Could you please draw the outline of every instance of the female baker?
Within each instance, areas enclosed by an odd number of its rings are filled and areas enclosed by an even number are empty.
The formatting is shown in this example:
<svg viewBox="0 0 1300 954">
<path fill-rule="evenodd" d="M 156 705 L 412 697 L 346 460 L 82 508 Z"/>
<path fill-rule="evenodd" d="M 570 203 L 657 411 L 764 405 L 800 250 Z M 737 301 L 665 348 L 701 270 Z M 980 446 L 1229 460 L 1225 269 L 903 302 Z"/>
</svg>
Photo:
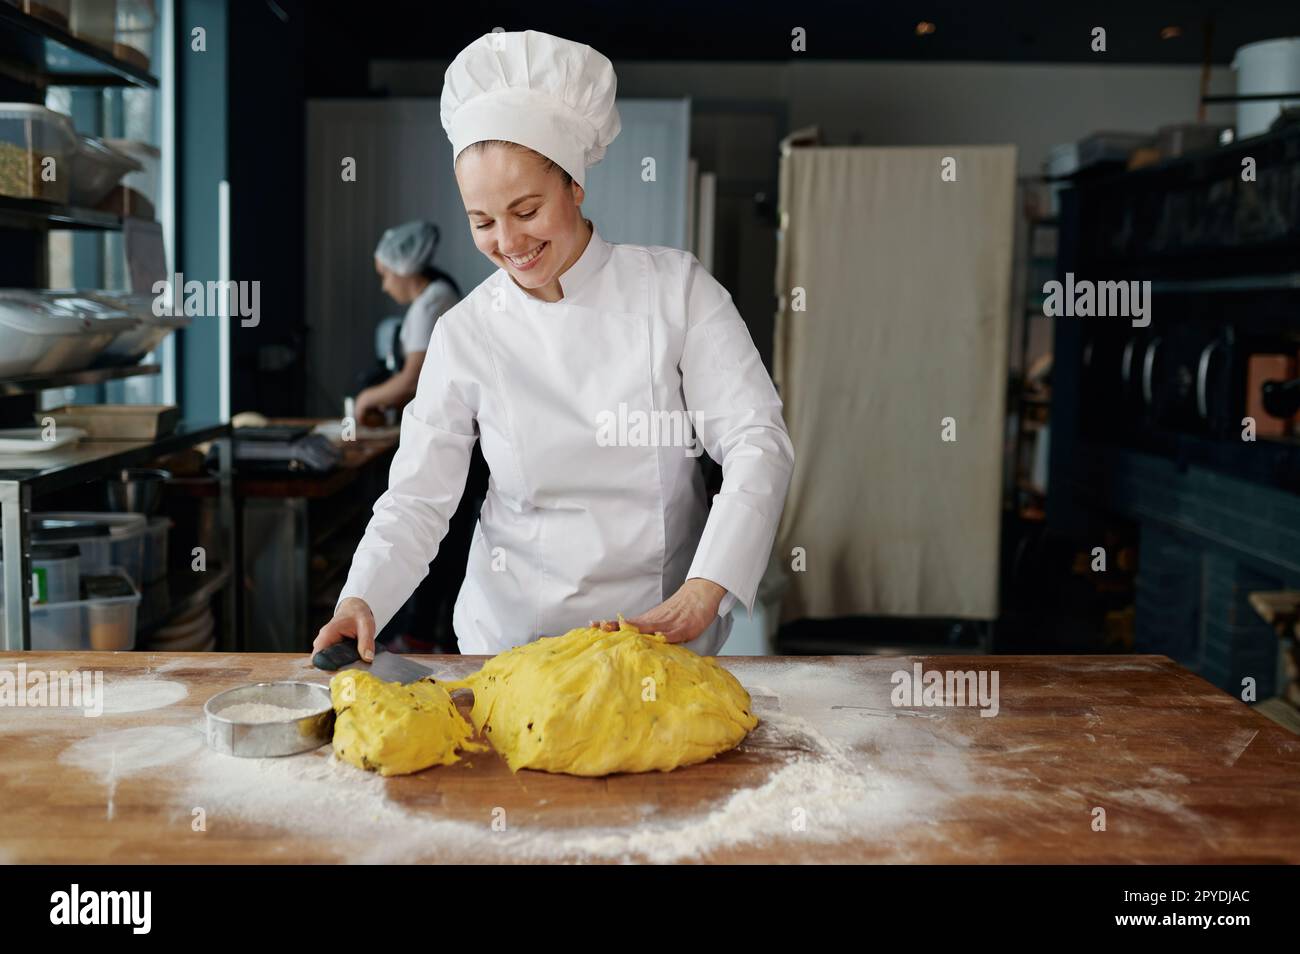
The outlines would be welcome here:
<svg viewBox="0 0 1300 954">
<path fill-rule="evenodd" d="M 689 253 L 662 247 L 610 244 L 582 214 L 585 169 L 600 160 L 621 127 L 615 104 L 616 76 L 608 59 L 586 45 L 531 31 L 487 34 L 465 48 L 446 71 L 440 114 L 453 148 L 455 172 L 474 243 L 499 269 L 436 322 L 414 400 L 406 406 L 387 491 L 376 504 L 333 616 L 316 637 L 314 650 L 354 637 L 363 658 L 372 659 L 374 636 L 424 576 L 462 493 L 472 448 L 478 440 L 491 474 L 453 619 L 462 653 L 490 654 L 622 613 L 644 631 L 657 631 L 703 655 L 717 654 L 730 630 L 729 610 L 737 599 L 750 610 L 770 553 L 794 461 L 775 388 L 728 293 Z M 723 467 L 722 489 L 708 507 L 698 459 L 700 446 Z"/>
</svg>

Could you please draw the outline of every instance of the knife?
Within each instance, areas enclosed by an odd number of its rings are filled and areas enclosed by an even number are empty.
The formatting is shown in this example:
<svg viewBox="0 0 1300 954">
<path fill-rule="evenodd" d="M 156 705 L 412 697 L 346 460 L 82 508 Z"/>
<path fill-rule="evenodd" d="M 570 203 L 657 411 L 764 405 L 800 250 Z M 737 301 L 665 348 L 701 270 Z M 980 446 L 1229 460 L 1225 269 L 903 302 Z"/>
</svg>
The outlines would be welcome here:
<svg viewBox="0 0 1300 954">
<path fill-rule="evenodd" d="M 317 653 L 311 659 L 316 668 L 327 671 L 350 669 L 368 670 L 374 675 L 387 681 L 394 681 L 407 684 L 434 677 L 433 670 L 407 660 L 401 655 L 390 652 L 381 644 L 376 644 L 374 659 L 370 664 L 360 658 L 355 639 L 345 639 Z"/>
</svg>

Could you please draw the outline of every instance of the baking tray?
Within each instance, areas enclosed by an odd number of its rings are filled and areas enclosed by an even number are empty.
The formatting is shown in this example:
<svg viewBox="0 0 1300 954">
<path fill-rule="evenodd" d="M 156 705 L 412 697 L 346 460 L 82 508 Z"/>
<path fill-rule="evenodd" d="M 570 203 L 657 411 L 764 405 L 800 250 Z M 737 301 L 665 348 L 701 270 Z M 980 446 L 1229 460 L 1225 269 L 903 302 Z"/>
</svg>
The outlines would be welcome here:
<svg viewBox="0 0 1300 954">
<path fill-rule="evenodd" d="M 179 423 L 179 407 L 172 405 L 107 405 L 69 405 L 38 412 L 34 415 L 39 424 L 45 417 L 53 417 L 57 427 L 73 427 L 83 430 L 90 440 L 128 440 L 135 441 L 154 440 L 170 435 Z"/>
</svg>

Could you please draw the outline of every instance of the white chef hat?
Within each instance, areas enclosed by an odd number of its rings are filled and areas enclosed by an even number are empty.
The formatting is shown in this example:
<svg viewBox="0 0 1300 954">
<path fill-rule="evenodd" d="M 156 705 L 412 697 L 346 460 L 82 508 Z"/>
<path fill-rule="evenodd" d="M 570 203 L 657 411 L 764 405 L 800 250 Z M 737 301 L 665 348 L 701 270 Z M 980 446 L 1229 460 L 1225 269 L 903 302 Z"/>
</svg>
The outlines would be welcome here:
<svg viewBox="0 0 1300 954">
<path fill-rule="evenodd" d="M 432 222 L 414 221 L 387 229 L 381 237 L 374 254 L 382 265 L 397 274 L 407 276 L 416 274 L 432 263 L 439 240 L 439 230 Z"/>
<path fill-rule="evenodd" d="M 587 167 L 599 161 L 622 127 L 615 104 L 616 76 L 610 60 L 589 46 L 536 31 L 488 33 L 461 50 L 446 72 L 441 99 L 441 120 L 451 142 L 455 158 L 471 143 L 486 140 L 502 140 L 521 144 L 554 161 L 582 185 Z"/>
</svg>

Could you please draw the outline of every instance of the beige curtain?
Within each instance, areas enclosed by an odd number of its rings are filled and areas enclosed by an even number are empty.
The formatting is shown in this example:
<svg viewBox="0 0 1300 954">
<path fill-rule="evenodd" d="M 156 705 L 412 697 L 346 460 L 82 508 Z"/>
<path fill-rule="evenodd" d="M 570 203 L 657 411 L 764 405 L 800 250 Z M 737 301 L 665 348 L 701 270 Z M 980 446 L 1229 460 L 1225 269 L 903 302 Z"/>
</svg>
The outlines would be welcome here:
<svg viewBox="0 0 1300 954">
<path fill-rule="evenodd" d="M 774 369 L 796 453 L 796 465 L 778 539 L 791 570 L 781 618 L 826 618 L 850 615 L 946 616 L 988 620 L 996 615 L 1009 297 L 1012 263 L 1016 156 L 1012 146 L 931 148 L 795 148 L 786 151 L 781 168 L 782 234 L 777 273 L 778 310 Z M 946 157 L 954 159 L 955 182 L 942 177 Z M 946 418 L 955 441 L 943 440 Z"/>
</svg>

